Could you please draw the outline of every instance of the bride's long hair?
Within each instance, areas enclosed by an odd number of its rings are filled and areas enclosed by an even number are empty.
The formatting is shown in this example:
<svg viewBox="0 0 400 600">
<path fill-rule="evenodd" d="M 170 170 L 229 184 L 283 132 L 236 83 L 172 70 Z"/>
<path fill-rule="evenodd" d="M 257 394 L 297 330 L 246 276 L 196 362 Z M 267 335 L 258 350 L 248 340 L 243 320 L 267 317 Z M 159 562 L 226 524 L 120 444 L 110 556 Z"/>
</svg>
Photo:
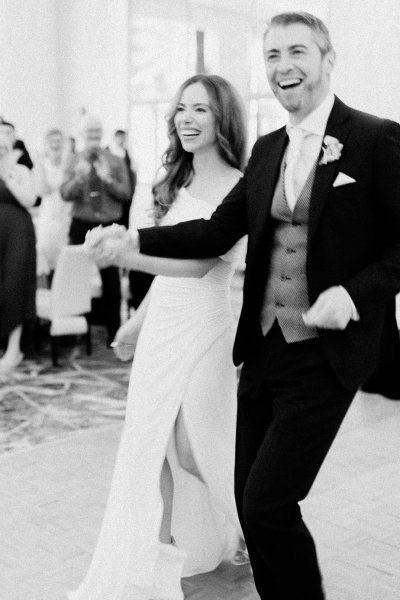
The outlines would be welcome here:
<svg viewBox="0 0 400 600">
<path fill-rule="evenodd" d="M 168 135 L 170 142 L 168 147 L 162 158 L 163 176 L 154 183 L 152 189 L 154 204 L 154 214 L 156 224 L 166 214 L 173 203 L 180 188 L 188 186 L 194 175 L 193 163 L 193 154 L 184 150 L 179 139 L 175 125 L 174 120 L 183 91 L 189 86 L 199 82 L 204 86 L 208 94 L 211 110 L 214 114 L 216 125 L 216 137 L 220 156 L 231 166 L 240 170 L 244 169 L 247 132 L 247 127 L 244 106 L 238 93 L 228 81 L 217 75 L 198 74 L 191 77 L 182 84 L 174 98 L 167 116 Z"/>
</svg>

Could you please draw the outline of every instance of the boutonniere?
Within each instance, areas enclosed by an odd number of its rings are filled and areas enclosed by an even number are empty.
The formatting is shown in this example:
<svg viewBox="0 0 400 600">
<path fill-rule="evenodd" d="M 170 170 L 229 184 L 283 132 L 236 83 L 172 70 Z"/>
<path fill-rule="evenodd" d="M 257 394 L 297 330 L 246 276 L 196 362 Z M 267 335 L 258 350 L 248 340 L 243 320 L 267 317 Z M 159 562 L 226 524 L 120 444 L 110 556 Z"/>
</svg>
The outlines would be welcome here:
<svg viewBox="0 0 400 600">
<path fill-rule="evenodd" d="M 325 165 L 329 163 L 337 160 L 340 158 L 343 145 L 338 139 L 332 136 L 326 135 L 323 140 L 323 144 L 322 148 L 323 154 L 318 164 L 321 165 Z"/>
</svg>

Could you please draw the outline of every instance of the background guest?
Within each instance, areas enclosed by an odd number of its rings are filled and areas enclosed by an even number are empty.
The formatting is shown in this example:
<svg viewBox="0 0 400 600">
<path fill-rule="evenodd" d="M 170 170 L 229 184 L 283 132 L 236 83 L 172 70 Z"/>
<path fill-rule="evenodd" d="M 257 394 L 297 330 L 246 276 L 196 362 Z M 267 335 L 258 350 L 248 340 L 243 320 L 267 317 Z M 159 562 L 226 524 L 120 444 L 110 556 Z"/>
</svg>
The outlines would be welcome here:
<svg viewBox="0 0 400 600">
<path fill-rule="evenodd" d="M 68 149 L 71 154 L 75 154 L 76 152 L 76 142 L 75 137 L 71 136 L 68 136 L 67 141 L 67 143 Z"/>
<path fill-rule="evenodd" d="M 84 148 L 82 152 L 70 155 L 67 163 L 61 190 L 62 197 L 67 201 L 72 202 L 72 219 L 69 235 L 71 244 L 83 244 L 87 231 L 98 225 L 108 225 L 121 222 L 124 204 L 129 204 L 131 199 L 129 178 L 127 169 L 123 160 L 101 146 L 103 131 L 102 122 L 94 116 L 87 116 L 83 122 L 82 133 Z M 100 312 L 101 321 L 105 323 L 108 334 L 108 344 L 112 341 L 120 325 L 120 314 L 121 296 L 119 271 L 117 267 L 109 267 L 101 270 L 102 286 L 103 291 Z"/>
<path fill-rule="evenodd" d="M 24 143 L 22 140 L 16 138 L 16 132 L 14 124 L 10 122 L 2 120 L 0 124 L 0 132 L 4 133 L 7 136 L 11 143 L 12 147 L 16 153 L 17 159 L 17 163 L 25 166 L 29 169 L 33 169 L 33 163 Z"/>
<path fill-rule="evenodd" d="M 5 351 L 0 361 L 0 377 L 7 378 L 23 359 L 20 344 L 23 323 L 35 317 L 36 270 L 35 237 L 32 220 L 27 208 L 35 203 L 35 194 L 31 174 L 26 166 L 17 163 L 10 136 L 0 132 L 0 337 L 5 343 Z"/>
<path fill-rule="evenodd" d="M 36 221 L 37 251 L 37 275 L 48 275 L 54 270 L 61 248 L 68 244 L 68 237 L 71 220 L 71 205 L 63 201 L 60 192 L 66 158 L 66 145 L 63 133 L 58 129 L 50 129 L 45 136 L 45 150 L 43 155 L 35 164 L 36 191 L 42 198 Z"/>
<path fill-rule="evenodd" d="M 121 157 L 124 161 L 127 167 L 131 188 L 131 198 L 133 199 L 137 181 L 137 176 L 136 169 L 127 149 L 127 134 L 125 130 L 117 129 L 114 134 L 113 142 L 110 146 L 111 152 L 117 156 Z M 153 276 L 147 273 L 131 270 L 128 273 L 130 296 L 128 300 L 129 307 L 137 309 L 146 295 L 153 280 Z M 120 223 L 129 229 L 132 212 L 131 207 L 132 202 L 123 206 L 123 214 Z"/>
<path fill-rule="evenodd" d="M 113 142 L 109 148 L 113 155 L 120 157 L 124 162 L 127 168 L 130 185 L 130 194 L 131 202 L 124 204 L 120 223 L 128 228 L 129 226 L 129 218 L 130 208 L 136 185 L 137 179 L 136 170 L 127 148 L 127 134 L 125 130 L 117 129 L 114 134 Z"/>
</svg>

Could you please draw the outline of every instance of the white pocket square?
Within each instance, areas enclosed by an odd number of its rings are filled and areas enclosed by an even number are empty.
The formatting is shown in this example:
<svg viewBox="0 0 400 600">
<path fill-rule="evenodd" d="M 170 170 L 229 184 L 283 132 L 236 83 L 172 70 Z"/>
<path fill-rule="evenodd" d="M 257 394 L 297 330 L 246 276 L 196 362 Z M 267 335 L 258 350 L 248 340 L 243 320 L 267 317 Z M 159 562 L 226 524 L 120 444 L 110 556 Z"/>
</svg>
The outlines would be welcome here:
<svg viewBox="0 0 400 600">
<path fill-rule="evenodd" d="M 336 187 L 352 183 L 356 181 L 355 179 L 349 176 L 342 172 L 339 172 L 333 184 L 333 187 Z"/>
</svg>

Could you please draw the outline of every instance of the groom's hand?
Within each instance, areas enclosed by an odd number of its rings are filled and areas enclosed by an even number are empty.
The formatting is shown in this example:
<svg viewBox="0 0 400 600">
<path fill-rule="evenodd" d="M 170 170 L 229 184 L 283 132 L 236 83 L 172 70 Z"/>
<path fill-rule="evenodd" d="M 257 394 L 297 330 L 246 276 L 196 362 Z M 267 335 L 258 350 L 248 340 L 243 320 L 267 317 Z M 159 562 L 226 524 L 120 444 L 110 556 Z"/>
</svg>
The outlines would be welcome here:
<svg viewBox="0 0 400 600">
<path fill-rule="evenodd" d="M 303 316 L 303 320 L 306 325 L 310 327 L 314 327 L 326 329 L 344 330 L 352 318 L 356 318 L 354 315 L 354 306 L 350 297 L 346 290 L 340 286 L 336 286 L 328 289 L 321 293 L 317 299 L 307 312 Z"/>
</svg>

